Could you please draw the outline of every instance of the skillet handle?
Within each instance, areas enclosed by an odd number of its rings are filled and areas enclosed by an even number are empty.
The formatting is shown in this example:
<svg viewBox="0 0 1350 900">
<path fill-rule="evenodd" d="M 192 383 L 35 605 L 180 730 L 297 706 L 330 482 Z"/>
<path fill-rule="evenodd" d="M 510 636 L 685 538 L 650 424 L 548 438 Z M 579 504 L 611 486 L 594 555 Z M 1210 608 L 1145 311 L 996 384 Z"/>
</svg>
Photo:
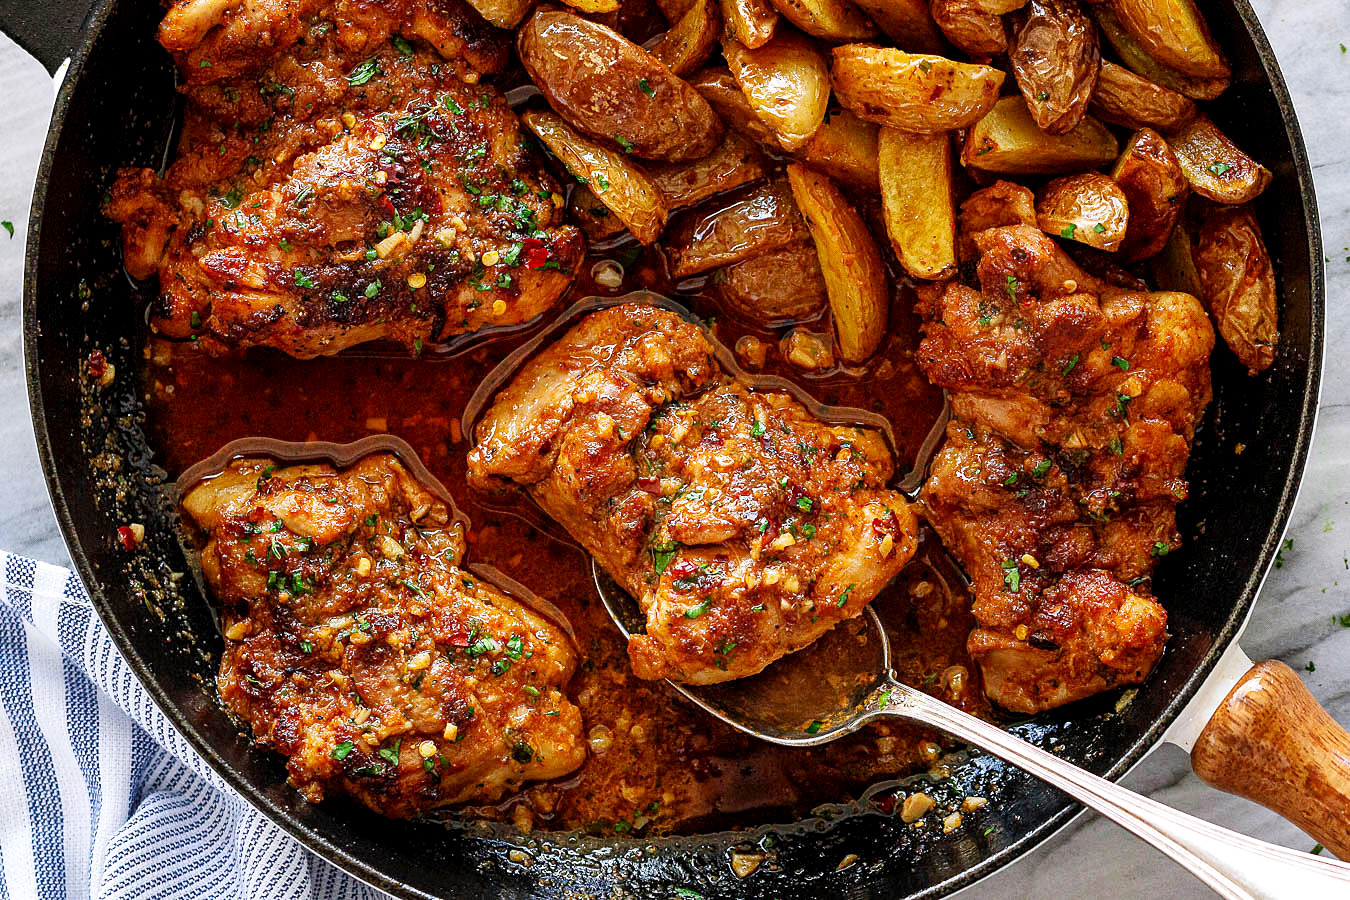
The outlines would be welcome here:
<svg viewBox="0 0 1350 900">
<path fill-rule="evenodd" d="M 42 64 L 53 75 L 81 42 L 85 24 L 91 13 L 95 0 L 4 0 L 0 0 L 0 29 Z"/>
<path fill-rule="evenodd" d="M 1350 860 L 1350 735 L 1317 702 L 1296 673 L 1281 661 L 1267 661 L 1255 664 L 1229 692 L 1198 737 L 1190 755 L 1195 774 L 1213 787 L 1258 802 L 1293 822 L 1341 859 Z"/>
</svg>

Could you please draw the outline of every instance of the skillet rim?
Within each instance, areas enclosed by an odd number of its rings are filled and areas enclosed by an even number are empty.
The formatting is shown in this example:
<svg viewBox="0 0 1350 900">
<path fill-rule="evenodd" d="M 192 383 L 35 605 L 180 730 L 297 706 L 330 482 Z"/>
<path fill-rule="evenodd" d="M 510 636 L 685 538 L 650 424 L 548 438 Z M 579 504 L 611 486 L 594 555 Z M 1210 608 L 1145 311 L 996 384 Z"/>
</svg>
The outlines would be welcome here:
<svg viewBox="0 0 1350 900">
<path fill-rule="evenodd" d="M 272 803 L 260 789 L 227 762 L 190 723 L 183 711 L 174 705 L 113 615 L 91 564 L 80 543 L 71 511 L 62 489 L 48 429 L 38 368 L 38 281 L 41 234 L 51 172 L 72 99 L 91 49 L 119 0 L 98 0 L 87 18 L 84 31 L 62 74 L 34 187 L 25 252 L 23 300 L 23 332 L 25 375 L 35 438 L 48 496 L 65 546 L 98 615 L 132 672 L 174 728 L 225 782 L 265 816 L 303 846 L 364 883 L 399 897 L 436 898 L 385 873 L 375 864 L 351 854 Z M 1297 497 L 1315 429 L 1325 350 L 1325 279 L 1322 237 L 1310 163 L 1294 106 L 1274 52 L 1249 0 L 1231 0 L 1231 6 L 1249 35 L 1279 109 L 1300 191 L 1309 257 L 1310 349 L 1293 453 L 1279 495 L 1274 521 L 1240 596 L 1212 644 L 1151 725 L 1102 776 L 1112 780 L 1120 778 L 1153 749 L 1211 673 L 1224 651 L 1239 637 L 1277 553 Z M 909 896 L 933 900 L 970 886 L 1021 858 L 1059 831 L 1084 809 L 1079 803 L 1067 799 L 1060 809 L 1014 841 L 961 872 Z"/>
</svg>

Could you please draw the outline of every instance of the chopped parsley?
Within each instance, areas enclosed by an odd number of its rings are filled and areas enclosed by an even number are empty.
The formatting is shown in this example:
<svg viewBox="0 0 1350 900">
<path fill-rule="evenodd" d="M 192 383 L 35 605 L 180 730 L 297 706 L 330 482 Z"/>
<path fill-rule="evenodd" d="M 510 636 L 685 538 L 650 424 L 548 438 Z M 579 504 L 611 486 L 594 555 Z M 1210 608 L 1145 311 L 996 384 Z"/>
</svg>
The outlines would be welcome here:
<svg viewBox="0 0 1350 900">
<path fill-rule="evenodd" d="M 653 555 L 656 574 L 661 575 L 669 565 L 681 545 L 677 542 L 672 540 L 663 544 L 655 545 L 651 548 Z"/>
<path fill-rule="evenodd" d="M 299 269 L 295 269 L 293 274 L 296 286 L 307 289 L 313 289 L 318 286 L 309 276 Z"/>
<path fill-rule="evenodd" d="M 1017 303 L 1017 291 L 1019 287 L 1019 281 L 1015 276 L 1009 275 L 1007 278 L 1005 288 L 1010 300 L 1014 303 Z"/>
<path fill-rule="evenodd" d="M 1066 376 L 1070 374 L 1077 365 L 1079 361 L 1079 355 L 1076 353 L 1072 355 L 1069 361 L 1062 370 L 1062 374 Z"/>
<path fill-rule="evenodd" d="M 636 146 L 630 141 L 619 135 L 615 135 L 614 139 L 616 143 L 618 143 L 625 153 L 632 153 Z"/>
<path fill-rule="evenodd" d="M 1206 170 L 1212 175 L 1219 178 L 1232 169 L 1231 165 L 1221 162 L 1214 162 L 1209 165 Z"/>
<path fill-rule="evenodd" d="M 1001 567 L 1004 571 L 1004 581 L 1005 585 L 1011 593 L 1018 593 L 1020 588 L 1020 571 L 1017 561 L 1010 559 L 1001 561 Z"/>
<path fill-rule="evenodd" d="M 837 607 L 842 608 L 846 605 L 849 596 L 855 587 L 857 585 L 849 584 L 840 595 L 836 605 Z"/>
<path fill-rule="evenodd" d="M 796 504 L 799 509 L 805 512 L 810 512 L 813 508 L 813 500 L 809 497 L 803 496 L 797 500 Z"/>
<path fill-rule="evenodd" d="M 1076 224 L 1070 223 L 1061 230 L 1061 236 L 1065 238 L 1071 239 L 1073 238 L 1077 228 Z"/>
<path fill-rule="evenodd" d="M 697 619 L 711 608 L 712 597 L 706 597 L 697 604 L 689 607 L 684 612 L 684 616 L 689 619 Z"/>
<path fill-rule="evenodd" d="M 1161 541 L 1157 541 L 1150 550 L 1150 556 L 1157 558 L 1165 557 L 1169 553 L 1171 549 L 1170 545 Z"/>
<path fill-rule="evenodd" d="M 1038 463 L 1033 469 L 1032 473 L 1033 477 L 1039 479 L 1045 476 L 1048 472 L 1052 465 L 1051 461 L 1048 458 Z"/>
<path fill-rule="evenodd" d="M 1124 371 L 1129 371 L 1130 367 L 1129 361 L 1120 356 L 1115 356 L 1111 360 L 1112 364 Z"/>
<path fill-rule="evenodd" d="M 350 740 L 345 740 L 333 747 L 331 753 L 331 757 L 336 760 L 340 761 L 346 758 L 354 748 L 354 742 Z"/>
<path fill-rule="evenodd" d="M 382 73 L 377 59 L 372 58 L 358 65 L 348 76 L 349 85 L 354 86 L 364 85 L 377 75 Z"/>
<path fill-rule="evenodd" d="M 656 93 L 654 88 L 650 84 L 646 77 L 639 79 L 638 84 L 641 91 L 649 98 L 654 98 Z"/>
</svg>

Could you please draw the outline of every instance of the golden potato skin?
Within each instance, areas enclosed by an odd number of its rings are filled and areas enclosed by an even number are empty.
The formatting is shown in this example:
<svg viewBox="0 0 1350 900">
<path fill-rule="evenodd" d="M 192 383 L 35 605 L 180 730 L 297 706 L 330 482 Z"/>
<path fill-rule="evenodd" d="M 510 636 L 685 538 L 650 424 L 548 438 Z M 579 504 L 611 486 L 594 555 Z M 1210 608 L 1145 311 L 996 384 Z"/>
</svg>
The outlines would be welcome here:
<svg viewBox="0 0 1350 900">
<path fill-rule="evenodd" d="M 1118 250 L 1123 260 L 1133 262 L 1151 257 L 1163 250 L 1185 204 L 1189 186 L 1171 149 L 1161 135 L 1151 129 L 1142 129 L 1130 138 L 1111 174 L 1127 199 L 1129 210 L 1129 223 L 1125 239 Z"/>
<path fill-rule="evenodd" d="M 671 276 L 677 280 L 738 263 L 764 253 L 809 239 L 808 231 L 787 182 L 778 179 L 734 193 L 710 210 L 694 209 L 684 212 L 672 223 L 663 245 Z"/>
<path fill-rule="evenodd" d="M 756 49 L 765 45 L 776 33 L 780 19 L 779 12 L 766 0 L 720 0 L 723 18 L 727 37 L 736 41 L 751 49 Z"/>
<path fill-rule="evenodd" d="M 1056 178 L 1046 184 L 1037 202 L 1037 222 L 1042 231 L 1053 236 L 1075 241 L 1102 250 L 1113 252 L 1119 248 L 1127 233 L 1130 211 L 1125 194 L 1111 177 L 1095 172 L 1090 172 Z"/>
<path fill-rule="evenodd" d="M 782 152 L 783 148 L 777 138 L 755 113 L 744 93 L 729 70 L 722 67 L 710 66 L 701 70 L 691 77 L 690 83 L 707 101 L 731 131 L 749 136 L 765 149 L 771 152 Z"/>
<path fill-rule="evenodd" d="M 720 7 L 717 0 L 696 0 L 682 16 L 674 22 L 663 38 L 651 48 L 652 55 L 668 66 L 676 76 L 683 77 L 695 71 L 705 63 L 714 50 L 721 36 L 722 22 Z"/>
<path fill-rule="evenodd" d="M 1188 225 L 1187 219 L 1183 217 L 1176 224 L 1162 250 L 1148 261 L 1148 270 L 1159 289 L 1186 293 L 1203 300 L 1205 293 L 1195 266 L 1193 251 L 1194 237 Z"/>
<path fill-rule="evenodd" d="M 941 53 L 945 46 L 945 39 L 932 17 L 927 0 L 856 0 L 857 5 L 872 18 L 879 28 L 901 48 L 909 51 L 936 54 Z"/>
<path fill-rule="evenodd" d="M 801 164 L 795 163 L 787 167 L 789 184 L 815 244 L 827 289 L 840 355 L 846 361 L 856 363 L 867 359 L 876 349 L 884 336 L 888 319 L 889 285 L 879 251 L 865 223 L 836 186 L 826 177 Z"/>
<path fill-rule="evenodd" d="M 930 9 L 933 18 L 941 31 L 953 45 L 972 56 L 982 57 L 1002 55 L 1008 48 L 1007 30 L 1001 16 L 982 11 L 977 0 L 931 0 Z"/>
<path fill-rule="evenodd" d="M 917 278 L 932 280 L 947 278 L 956 274 L 956 214 L 953 192 L 950 139 L 946 134 L 915 134 L 884 128 L 879 136 L 878 153 L 884 219 L 887 232 L 898 259 L 909 274 Z"/>
<path fill-rule="evenodd" d="M 664 229 L 668 215 L 663 196 L 649 176 L 620 151 L 613 150 L 572 130 L 560 116 L 544 110 L 530 110 L 521 115 L 522 120 L 563 164 L 574 178 L 591 188 L 596 198 L 615 214 L 642 244 L 653 243 Z"/>
<path fill-rule="evenodd" d="M 645 169 L 664 197 L 668 208 L 673 210 L 694 205 L 710 197 L 765 178 L 768 174 L 768 162 L 755 144 L 746 136 L 728 131 L 716 150 L 701 159 L 679 163 L 650 163 Z"/>
<path fill-rule="evenodd" d="M 1168 138 L 1183 173 L 1196 192 L 1216 202 L 1234 205 L 1250 202 L 1262 193 L 1271 180 L 1271 173 L 1240 149 L 1204 114 L 1200 114 Z"/>
<path fill-rule="evenodd" d="M 732 74 L 755 113 L 785 150 L 793 151 L 806 143 L 822 123 L 829 103 L 830 83 L 826 62 L 814 42 L 800 34 L 784 31 L 759 48 L 753 49 L 729 38 L 723 41 L 723 51 Z"/>
<path fill-rule="evenodd" d="M 1223 54 L 1211 37 L 1202 15 L 1193 0 L 1112 0 L 1112 9 L 1126 31 L 1152 56 L 1160 62 L 1188 76 L 1199 78 L 1228 78 L 1231 73 Z"/>
<path fill-rule="evenodd" d="M 1005 76 L 1003 72 L 987 66 L 959 62 L 938 56 L 914 54 L 891 48 L 853 44 L 834 47 L 831 75 L 835 92 L 841 103 L 862 119 L 906 131 L 932 133 L 966 127 L 984 116 L 994 105 Z"/>
<path fill-rule="evenodd" d="M 1113 47 L 1127 67 L 1144 78 L 1196 100 L 1213 100 L 1222 94 L 1228 87 L 1231 78 L 1227 75 L 1215 77 L 1194 77 L 1169 66 L 1150 54 L 1125 28 L 1109 2 L 1093 3 L 1093 12 L 1101 33 Z"/>
<path fill-rule="evenodd" d="M 533 6 L 533 0 L 469 0 L 471 6 L 487 21 L 498 28 L 505 29 L 512 29 L 520 22 Z"/>
<path fill-rule="evenodd" d="M 876 25 L 856 6 L 849 0 L 770 0 L 780 13 L 797 27 L 811 36 L 835 42 L 863 40 L 875 37 L 879 33 Z"/>
<path fill-rule="evenodd" d="M 560 9 L 540 9 L 519 30 L 517 44 L 523 66 L 553 108 L 575 129 L 641 158 L 675 161 L 699 158 L 714 150 L 721 137 L 722 123 L 704 98 L 652 55 L 608 27 Z"/>
<path fill-rule="evenodd" d="M 1092 19 L 1085 14 L 1076 0 L 1030 0 L 1024 21 L 1016 31 L 1009 53 L 1009 59 L 1019 87 L 1038 127 L 1051 134 L 1059 135 L 1068 132 L 1082 120 L 1094 91 L 1101 63 L 1096 26 Z"/>
<path fill-rule="evenodd" d="M 1184 95 L 1151 81 L 1105 59 L 1101 65 L 1095 89 L 1088 107 L 1090 113 L 1101 120 L 1136 130 L 1150 127 L 1166 133 L 1181 128 L 1196 115 L 1196 104 Z"/>
<path fill-rule="evenodd" d="M 1248 206 L 1214 206 L 1200 222 L 1193 253 L 1196 270 L 1204 292 L 1202 299 L 1207 303 L 1218 332 L 1252 376 L 1272 366 L 1276 356 L 1279 336 L 1276 287 L 1271 261 L 1255 217 Z"/>
<path fill-rule="evenodd" d="M 880 188 L 878 169 L 878 126 L 862 120 L 848 110 L 838 109 L 828 113 L 826 119 L 809 140 L 797 153 L 798 158 L 830 176 L 851 186 L 875 192 Z"/>
<path fill-rule="evenodd" d="M 1092 169 L 1111 163 L 1118 157 L 1118 146 L 1115 136 L 1100 122 L 1087 115 L 1075 128 L 1063 135 L 1050 135 L 1038 127 L 1020 95 L 1000 99 L 991 111 L 971 127 L 962 151 L 962 164 L 968 167 L 988 172 L 1012 174 L 1054 174 Z"/>
<path fill-rule="evenodd" d="M 823 311 L 827 303 L 827 293 L 817 253 L 810 239 L 776 250 L 758 254 L 742 262 L 714 272 L 708 283 L 711 291 L 729 311 L 749 321 L 765 327 L 776 327 L 787 323 L 815 318 Z"/>
</svg>

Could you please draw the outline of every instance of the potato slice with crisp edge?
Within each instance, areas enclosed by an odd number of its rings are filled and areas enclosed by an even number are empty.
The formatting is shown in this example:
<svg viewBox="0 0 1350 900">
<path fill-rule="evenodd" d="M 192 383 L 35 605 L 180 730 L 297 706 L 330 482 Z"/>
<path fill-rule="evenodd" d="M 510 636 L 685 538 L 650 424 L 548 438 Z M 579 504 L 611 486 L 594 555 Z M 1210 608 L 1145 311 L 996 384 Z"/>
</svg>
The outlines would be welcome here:
<svg viewBox="0 0 1350 900">
<path fill-rule="evenodd" d="M 830 91 L 829 72 L 824 58 L 811 40 L 799 34 L 784 31 L 758 49 L 751 49 L 734 40 L 723 40 L 723 51 L 733 76 L 744 94 L 751 108 L 785 150 L 792 151 L 804 145 L 820 126 L 828 106 Z"/>
<path fill-rule="evenodd" d="M 776 33 L 779 21 L 779 12 L 766 0 L 720 0 L 726 36 L 751 49 L 757 49 L 765 45 Z"/>
<path fill-rule="evenodd" d="M 1064 135 L 1050 135 L 1038 129 L 1021 96 L 1000 99 L 990 112 L 971 127 L 962 151 L 962 163 L 967 167 L 989 172 L 1016 174 L 1051 174 L 1097 168 L 1114 161 L 1119 153 L 1115 136 L 1100 122 L 1088 115 L 1073 129 Z"/>
<path fill-rule="evenodd" d="M 689 83 L 706 99 L 730 130 L 749 136 L 762 147 L 772 152 L 782 152 L 783 148 L 774 135 L 753 111 L 744 93 L 728 69 L 718 67 L 706 67 L 693 75 Z"/>
<path fill-rule="evenodd" d="M 945 39 L 932 17 L 927 0 L 855 0 L 857 6 L 870 16 L 877 26 L 901 48 L 912 52 L 931 53 L 941 53 L 946 45 Z"/>
<path fill-rule="evenodd" d="M 569 6 L 581 12 L 591 15 L 601 15 L 616 12 L 620 7 L 620 0 L 562 0 Z"/>
<path fill-rule="evenodd" d="M 1197 78 L 1228 78 L 1232 74 L 1223 53 L 1212 38 L 1202 15 L 1193 0 L 1112 0 L 1111 7 L 1117 19 L 1135 41 L 1156 60 L 1186 75 Z"/>
<path fill-rule="evenodd" d="M 766 178 L 768 174 L 768 162 L 755 144 L 746 136 L 728 131 L 717 149 L 707 156 L 697 160 L 679 163 L 651 163 L 645 169 L 666 200 L 668 209 L 673 210 L 691 206 L 717 194 Z"/>
<path fill-rule="evenodd" d="M 1124 193 L 1129 207 L 1129 222 L 1126 237 L 1119 249 L 1122 259 L 1131 262 L 1155 256 L 1164 247 L 1175 225 L 1189 192 L 1189 186 L 1171 149 L 1161 135 L 1151 129 L 1142 129 L 1131 137 L 1110 174 Z"/>
<path fill-rule="evenodd" d="M 696 208 L 683 213 L 673 221 L 663 244 L 671 276 L 677 280 L 738 263 L 756 256 L 808 239 L 809 235 L 790 188 L 784 180 L 778 179 L 733 194 L 721 200 L 710 210 Z"/>
<path fill-rule="evenodd" d="M 1037 223 L 1047 234 L 1075 241 L 1104 251 L 1117 251 L 1126 236 L 1129 218 L 1129 205 L 1124 193 L 1112 178 L 1100 173 L 1090 172 L 1056 178 L 1046 184 L 1037 201 Z"/>
<path fill-rule="evenodd" d="M 577 184 L 570 193 L 567 206 L 568 220 L 574 222 L 591 242 L 601 241 L 627 231 L 626 226 L 603 203 L 587 185 Z"/>
<path fill-rule="evenodd" d="M 712 53 L 721 36 L 722 22 L 718 0 L 697 0 L 671 27 L 658 43 L 649 51 L 677 76 L 684 77 L 703 65 Z"/>
<path fill-rule="evenodd" d="M 950 43 L 972 56 L 999 56 L 1008 50 L 1008 38 L 1006 26 L 1001 16 L 986 12 L 980 8 L 976 0 L 932 0 L 930 8 L 933 19 Z"/>
<path fill-rule="evenodd" d="M 891 48 L 854 44 L 836 47 L 833 51 L 832 82 L 840 102 L 862 119 L 906 131 L 930 133 L 965 127 L 980 119 L 995 105 L 1005 73 L 991 67 L 954 61 L 940 56 L 913 54 Z"/>
<path fill-rule="evenodd" d="M 1200 223 L 1194 248 L 1194 261 L 1203 292 L 1202 299 L 1208 306 L 1218 332 L 1252 376 L 1272 366 L 1275 359 L 1279 335 L 1276 287 L 1272 265 L 1256 219 L 1249 207 L 1216 206 L 1209 210 Z"/>
<path fill-rule="evenodd" d="M 839 109 L 828 113 L 825 120 L 809 140 L 796 154 L 798 158 L 830 176 L 858 188 L 875 191 L 881 187 L 878 172 L 878 126 L 862 120 L 847 110 Z"/>
<path fill-rule="evenodd" d="M 889 287 L 880 253 L 865 223 L 830 179 L 799 163 L 787 165 L 787 174 L 794 196 L 815 244 L 825 282 L 841 357 L 847 362 L 858 363 L 868 358 L 878 347 L 884 335 L 888 321 Z"/>
<path fill-rule="evenodd" d="M 1164 290 L 1186 293 L 1204 301 L 1204 289 L 1194 262 L 1193 251 L 1194 237 L 1183 218 L 1173 229 L 1161 252 L 1148 261 L 1149 272 L 1157 286 Z"/>
<path fill-rule="evenodd" d="M 623 153 L 606 147 L 575 131 L 557 114 L 541 110 L 523 112 L 521 119 L 562 163 L 574 178 L 593 189 L 595 195 L 628 229 L 643 244 L 653 243 L 664 229 L 668 216 L 663 196 L 651 178 Z"/>
<path fill-rule="evenodd" d="M 1102 120 L 1136 130 L 1151 128 L 1166 132 L 1175 130 L 1186 124 L 1196 113 L 1195 103 L 1184 95 L 1155 83 L 1109 61 L 1102 61 L 1095 89 L 1088 108 L 1093 115 Z"/>
<path fill-rule="evenodd" d="M 1233 205 L 1249 202 L 1263 192 L 1271 180 L 1271 173 L 1236 146 L 1206 115 L 1200 114 L 1168 138 L 1181 170 L 1196 192 L 1217 202 Z"/>
<path fill-rule="evenodd" d="M 1078 124 L 1085 113 L 1097 81 L 1100 64 L 1100 55 L 1096 25 L 1083 11 L 1076 0 L 1031 0 L 1022 25 L 1016 30 L 1009 52 L 1009 59 L 1018 85 L 1037 125 L 1051 134 L 1064 134 Z"/>
<path fill-rule="evenodd" d="M 1152 82 L 1197 100 L 1214 100 L 1226 90 L 1230 82 L 1230 77 L 1194 77 L 1174 69 L 1154 57 L 1134 39 L 1117 17 L 1109 3 L 1093 3 L 1093 12 L 1102 34 L 1111 44 L 1127 67 Z"/>
<path fill-rule="evenodd" d="M 848 0 L 770 0 L 782 15 L 804 32 L 815 37 L 835 42 L 863 40 L 874 37 L 879 33 L 875 24 L 856 6 Z"/>
<path fill-rule="evenodd" d="M 471 7 L 487 21 L 498 28 L 505 29 L 513 29 L 522 21 L 533 5 L 533 0 L 469 0 Z"/>
<path fill-rule="evenodd" d="M 552 108 L 574 128 L 599 141 L 611 143 L 641 158 L 674 161 L 700 158 L 713 150 L 721 139 L 722 123 L 704 98 L 654 56 L 610 28 L 565 10 L 550 8 L 538 10 L 518 31 L 517 44 L 521 62 Z"/>
<path fill-rule="evenodd" d="M 878 154 L 884 219 L 887 232 L 898 259 L 909 274 L 917 278 L 933 280 L 945 278 L 955 274 L 957 263 L 955 244 L 956 216 L 953 193 L 950 140 L 947 134 L 916 134 L 883 127 L 878 140 Z"/>
</svg>

